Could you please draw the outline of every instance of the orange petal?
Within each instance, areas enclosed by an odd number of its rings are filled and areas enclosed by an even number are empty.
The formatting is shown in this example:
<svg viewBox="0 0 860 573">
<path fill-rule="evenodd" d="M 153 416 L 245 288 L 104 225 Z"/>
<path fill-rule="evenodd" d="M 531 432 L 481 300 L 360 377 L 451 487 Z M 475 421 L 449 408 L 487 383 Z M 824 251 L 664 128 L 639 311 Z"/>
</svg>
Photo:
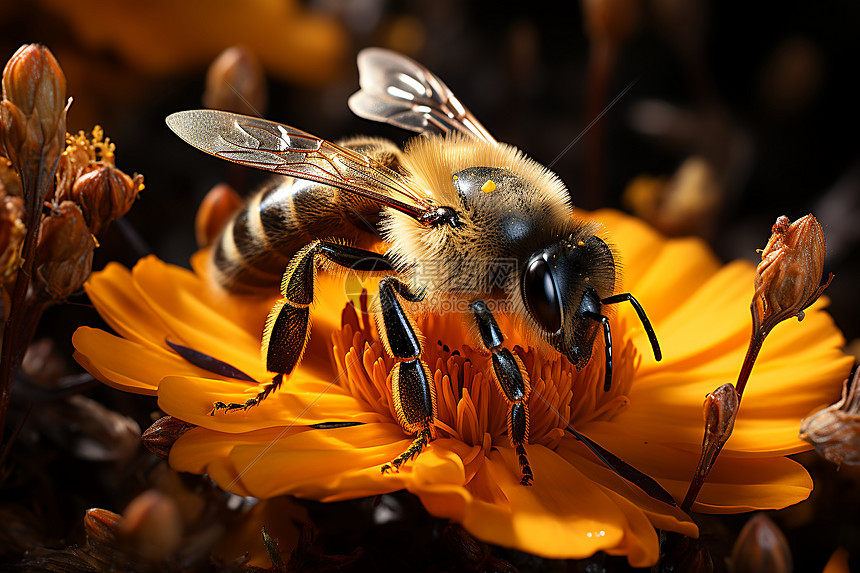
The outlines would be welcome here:
<svg viewBox="0 0 860 573">
<path fill-rule="evenodd" d="M 691 238 L 663 243 L 657 250 L 657 256 L 634 280 L 625 273 L 624 290 L 631 292 L 644 307 L 649 318 L 653 324 L 659 324 L 676 310 L 678 306 L 688 299 L 720 270 L 719 262 L 703 241 Z M 631 307 L 629 308 L 630 316 L 634 324 L 639 323 Z"/>
<path fill-rule="evenodd" d="M 162 262 L 153 257 L 147 257 L 139 262 L 131 272 L 138 295 L 150 306 L 152 319 L 163 325 L 162 336 L 169 337 L 172 341 L 216 357 L 255 377 L 265 372 L 259 352 L 260 344 L 259 335 L 249 333 L 212 308 L 206 295 L 207 287 L 191 272 Z"/>
<path fill-rule="evenodd" d="M 694 505 L 694 510 L 715 513 L 729 513 L 759 509 L 778 509 L 806 499 L 813 485 L 807 472 L 800 464 L 781 456 L 744 455 L 736 456 L 726 448 L 716 462 L 699 497 L 702 506 Z M 612 422 L 594 422 L 580 429 L 584 434 L 625 461 L 656 480 L 677 499 L 683 499 L 698 462 L 701 445 L 701 434 L 697 445 L 685 444 L 683 449 L 651 441 L 642 436 L 623 431 Z"/>
<path fill-rule="evenodd" d="M 600 461 L 579 441 L 567 436 L 561 442 L 556 452 L 571 464 L 576 467 L 606 491 L 622 497 L 634 504 L 647 516 L 655 528 L 678 532 L 691 537 L 698 537 L 698 529 L 687 514 L 678 507 L 667 504 L 657 500 L 647 494 L 637 486 L 623 478 L 608 468 Z M 621 458 L 626 462 L 631 463 L 627 458 Z"/>
<path fill-rule="evenodd" d="M 664 355 L 663 362 L 643 361 L 643 375 L 652 369 L 664 370 L 676 367 L 683 368 L 689 363 L 694 364 L 724 351 L 726 347 L 731 348 L 744 347 L 749 338 L 751 326 L 749 308 L 752 292 L 752 264 L 740 260 L 722 268 L 671 313 L 654 326 Z M 640 353 L 650 353 L 650 347 L 640 347 Z"/>
<path fill-rule="evenodd" d="M 293 429 L 283 432 L 275 428 L 240 434 L 225 434 L 198 427 L 182 436 L 171 449 L 170 462 L 177 470 L 208 474 L 223 488 L 241 494 L 264 498 L 287 494 L 325 501 L 334 501 L 387 493 L 404 488 L 409 478 L 407 472 L 381 474 L 381 466 L 403 452 L 411 441 L 396 424 L 368 424 L 361 426 L 329 430 Z"/>
<path fill-rule="evenodd" d="M 165 332 L 164 326 L 154 318 L 148 305 L 136 293 L 130 270 L 116 263 L 109 263 L 104 270 L 92 274 L 85 284 L 85 289 L 91 301 L 103 319 L 122 337 L 154 348 L 163 347 Z"/>
<path fill-rule="evenodd" d="M 407 488 L 420 497 L 426 508 L 434 515 L 456 519 L 472 534 L 484 540 L 550 558 L 584 558 L 597 551 L 620 547 L 629 526 L 627 516 L 602 489 L 552 451 L 537 445 L 530 445 L 529 456 L 536 480 L 535 487 L 520 486 L 520 472 L 515 454 L 511 448 L 494 449 L 484 461 L 483 467 L 467 486 L 448 483 L 413 483 Z M 485 497 L 486 481 L 503 493 L 502 499 Z"/>
<path fill-rule="evenodd" d="M 199 370 L 173 352 L 117 337 L 100 330 L 80 326 L 74 334 L 72 340 L 76 350 L 74 357 L 85 368 L 99 380 L 117 389 L 154 396 L 160 382 L 166 373 L 181 373 L 198 374 Z"/>
<path fill-rule="evenodd" d="M 167 413 L 193 424 L 226 433 L 237 433 L 295 425 L 304 426 L 328 422 L 353 422 L 368 423 L 388 421 L 385 416 L 368 410 L 352 396 L 347 395 L 341 387 L 323 381 L 293 377 L 284 383 L 289 386 L 273 393 L 260 404 L 245 411 L 211 414 L 214 402 L 243 403 L 261 390 L 261 385 L 241 381 L 185 376 L 166 376 L 161 383 L 158 394 L 160 408 Z"/>
<path fill-rule="evenodd" d="M 807 499 L 812 490 L 813 482 L 805 468 L 798 463 L 786 457 L 752 458 L 738 458 L 722 454 L 714 466 L 692 509 L 704 513 L 734 513 L 762 509 L 780 509 Z M 750 476 L 756 476 L 752 484 Z"/>
</svg>

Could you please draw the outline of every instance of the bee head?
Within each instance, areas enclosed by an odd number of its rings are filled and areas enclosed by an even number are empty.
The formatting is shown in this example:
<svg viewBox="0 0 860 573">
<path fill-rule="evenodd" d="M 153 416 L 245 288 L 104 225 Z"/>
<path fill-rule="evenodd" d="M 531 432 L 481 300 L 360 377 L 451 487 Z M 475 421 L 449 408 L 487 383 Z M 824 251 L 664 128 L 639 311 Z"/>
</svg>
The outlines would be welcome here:
<svg viewBox="0 0 860 573">
<path fill-rule="evenodd" d="M 526 261 L 521 280 L 521 293 L 526 307 L 547 341 L 580 370 L 589 362 L 594 341 L 601 326 L 601 300 L 611 296 L 615 286 L 615 266 L 612 252 L 605 242 L 593 234 L 584 232 L 576 232 L 558 242 L 536 252 Z"/>
</svg>

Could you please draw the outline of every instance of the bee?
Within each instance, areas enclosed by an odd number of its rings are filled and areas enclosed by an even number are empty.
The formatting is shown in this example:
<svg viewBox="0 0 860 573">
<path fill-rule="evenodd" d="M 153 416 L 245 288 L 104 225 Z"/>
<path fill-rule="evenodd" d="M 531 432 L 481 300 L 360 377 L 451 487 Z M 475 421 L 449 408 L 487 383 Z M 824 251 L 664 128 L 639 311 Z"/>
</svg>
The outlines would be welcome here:
<svg viewBox="0 0 860 573">
<path fill-rule="evenodd" d="M 662 355 L 653 329 L 639 302 L 629 293 L 616 293 L 616 268 L 613 253 L 597 224 L 576 218 L 567 189 L 558 176 L 512 146 L 496 141 L 435 74 L 407 57 L 375 47 L 359 53 L 360 90 L 349 99 L 349 106 L 356 115 L 422 133 L 401 149 L 388 140 L 360 137 L 333 143 L 300 130 L 263 119 L 210 110 L 183 111 L 167 117 L 167 125 L 186 142 L 219 158 L 288 176 L 274 181 L 249 200 L 222 232 L 212 252 L 212 264 L 221 286 L 237 291 L 280 284 L 282 298 L 268 315 L 262 342 L 267 369 L 275 376 L 245 403 L 215 402 L 212 413 L 251 408 L 278 389 L 300 362 L 310 334 L 310 309 L 315 300 L 316 269 L 342 267 L 360 273 L 379 274 L 376 321 L 385 349 L 396 361 L 389 378 L 394 406 L 403 429 L 415 437 L 409 448 L 381 469 L 394 472 L 432 441 L 437 409 L 433 381 L 423 357 L 423 339 L 408 309 L 417 304 L 431 310 L 444 301 L 461 301 L 468 325 L 491 360 L 496 386 L 508 405 L 507 420 L 509 439 L 518 456 L 523 486 L 534 482 L 527 455 L 529 378 L 521 359 L 508 348 L 493 311 L 503 302 L 517 327 L 534 346 L 560 353 L 579 370 L 589 362 L 598 334 L 602 332 L 605 367 L 604 388 L 608 391 L 612 378 L 612 344 L 610 324 L 603 306 L 631 302 L 643 325 L 658 361 Z M 388 246 L 383 254 L 368 248 L 381 239 Z"/>
</svg>

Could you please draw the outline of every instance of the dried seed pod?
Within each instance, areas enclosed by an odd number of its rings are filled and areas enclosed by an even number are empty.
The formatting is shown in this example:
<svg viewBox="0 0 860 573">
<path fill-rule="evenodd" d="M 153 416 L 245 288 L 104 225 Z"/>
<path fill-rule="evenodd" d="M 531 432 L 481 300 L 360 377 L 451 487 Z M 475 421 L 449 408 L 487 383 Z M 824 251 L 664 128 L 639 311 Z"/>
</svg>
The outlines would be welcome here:
<svg viewBox="0 0 860 573">
<path fill-rule="evenodd" d="M 51 52 L 44 45 L 30 44 L 19 48 L 5 66 L 2 78 L 3 100 L 0 104 L 0 116 L 3 126 L 2 132 L 7 156 L 16 164 L 20 158 L 22 150 L 38 148 L 53 139 L 65 137 L 65 106 L 66 80 L 61 68 Z"/>
<path fill-rule="evenodd" d="M 849 553 L 844 547 L 838 547 L 831 556 L 826 565 L 822 573 L 850 573 Z"/>
<path fill-rule="evenodd" d="M 264 69 L 258 58 L 248 48 L 241 46 L 233 46 L 222 52 L 212 63 L 207 71 L 205 91 L 203 97 L 203 105 L 207 108 L 258 116 L 263 115 L 267 101 L 267 89 Z"/>
<path fill-rule="evenodd" d="M 74 183 L 71 195 L 80 206 L 84 216 L 93 234 L 98 235 L 114 220 L 126 214 L 130 209 L 137 197 L 139 191 L 142 187 L 142 176 L 138 175 L 133 179 L 111 165 L 103 165 L 97 167 L 77 178 Z"/>
<path fill-rule="evenodd" d="M 84 525 L 88 540 L 94 542 L 109 544 L 115 543 L 117 533 L 122 523 L 122 516 L 113 512 L 103 509 L 97 508 L 93 508 L 86 511 L 84 519 Z"/>
<path fill-rule="evenodd" d="M 82 130 L 75 136 L 67 136 L 67 146 L 60 159 L 56 177 L 57 181 L 54 197 L 54 202 L 73 201 L 79 205 L 93 234 L 98 235 L 115 219 L 127 214 L 143 187 L 143 177 L 137 174 L 132 178 L 115 167 L 114 145 L 109 138 L 105 138 L 102 128 L 98 125 L 93 128 L 91 139 L 87 137 Z"/>
<path fill-rule="evenodd" d="M 774 522 L 764 514 L 760 513 L 753 516 L 742 529 L 736 541 L 732 551 L 733 573 L 791 573 L 793 569 L 793 563 L 789 546 L 786 538 Z"/>
<path fill-rule="evenodd" d="M 784 215 L 778 218 L 772 229 L 772 235 L 762 253 L 762 260 L 756 269 L 755 294 L 752 306 L 754 329 L 769 332 L 776 324 L 793 316 L 803 319 L 803 310 L 818 299 L 833 278 L 832 273 L 825 284 L 821 286 L 825 253 L 825 240 L 822 228 L 813 215 L 809 214 L 792 223 Z"/>
<path fill-rule="evenodd" d="M 46 388 L 53 388 L 57 387 L 58 382 L 65 373 L 66 368 L 64 360 L 58 353 L 55 343 L 49 338 L 44 338 L 32 343 L 27 349 L 22 362 L 22 368 L 32 382 Z"/>
<path fill-rule="evenodd" d="M 702 448 L 702 453 L 695 473 L 682 505 L 685 510 L 691 508 L 707 476 L 711 470 L 723 447 L 728 440 L 732 433 L 739 406 L 740 398 L 734 386 L 730 383 L 726 383 L 707 395 L 703 405 L 703 414 L 705 425 Z"/>
<path fill-rule="evenodd" d="M 53 208 L 51 213 L 42 219 L 39 234 L 35 264 L 37 284 L 54 300 L 63 300 L 79 289 L 91 273 L 93 252 L 96 245 L 89 228 L 79 207 L 71 201 L 64 201 Z"/>
<path fill-rule="evenodd" d="M 832 405 L 817 412 L 801 421 L 799 437 L 812 444 L 821 456 L 838 465 L 860 465 L 860 368 L 855 373 L 849 389 L 849 380 L 845 381 L 841 400 Z"/>
<path fill-rule="evenodd" d="M 197 212 L 195 220 L 195 231 L 197 243 L 200 248 L 207 247 L 213 243 L 224 226 L 243 204 L 243 200 L 231 186 L 222 183 L 214 186 L 204 198 Z"/>
<path fill-rule="evenodd" d="M 167 459 L 170 449 L 177 439 L 189 430 L 197 426 L 171 416 L 164 416 L 151 425 L 141 436 L 144 446 L 156 455 L 162 458 Z"/>
<path fill-rule="evenodd" d="M 104 137 L 103 129 L 97 124 L 93 129 L 89 138 L 83 130 L 74 135 L 66 134 L 66 145 L 58 164 L 56 182 L 55 201 L 72 200 L 71 193 L 75 180 L 88 170 L 92 169 L 92 164 L 100 164 L 115 165 L 115 145 L 108 138 Z"/>
<path fill-rule="evenodd" d="M 148 490 L 136 497 L 128 506 L 123 514 L 123 520 L 119 530 L 119 537 L 126 542 L 134 553 L 151 562 L 157 562 L 173 554 L 182 543 L 183 527 L 177 506 L 173 499 L 155 490 Z"/>
</svg>

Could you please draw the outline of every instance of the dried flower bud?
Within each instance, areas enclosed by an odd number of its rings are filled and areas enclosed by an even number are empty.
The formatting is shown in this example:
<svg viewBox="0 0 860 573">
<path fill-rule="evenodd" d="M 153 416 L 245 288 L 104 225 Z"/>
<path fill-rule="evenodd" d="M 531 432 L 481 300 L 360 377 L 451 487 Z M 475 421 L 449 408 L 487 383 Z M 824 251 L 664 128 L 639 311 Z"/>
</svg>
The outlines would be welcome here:
<svg viewBox="0 0 860 573">
<path fill-rule="evenodd" d="M 222 183 L 214 186 L 207 194 L 198 209 L 195 220 L 195 232 L 198 245 L 201 248 L 211 245 L 232 215 L 240 208 L 243 202 L 238 193 L 230 186 Z"/>
<path fill-rule="evenodd" d="M 121 171 L 110 165 L 103 165 L 81 176 L 74 183 L 71 195 L 80 207 L 92 233 L 98 235 L 114 220 L 126 214 L 130 209 L 143 186 L 143 179 L 141 175 L 136 175 L 133 179 Z"/>
<path fill-rule="evenodd" d="M 720 452 L 732 433 L 739 406 L 739 397 L 734 385 L 727 383 L 707 395 L 703 404 L 703 416 L 705 424 L 705 430 L 703 440 L 703 453 L 702 460 L 705 477 L 709 472 Z"/>
<path fill-rule="evenodd" d="M 772 235 L 762 253 L 762 261 L 756 269 L 755 292 L 752 308 L 754 330 L 770 331 L 776 324 L 793 316 L 803 319 L 803 311 L 821 296 L 833 277 L 831 273 L 825 285 L 820 285 L 822 277 L 825 254 L 825 240 L 822 228 L 813 215 L 809 214 L 792 223 L 784 215 L 778 218 L 772 229 Z"/>
<path fill-rule="evenodd" d="M 144 446 L 156 455 L 162 458 L 167 459 L 171 448 L 178 438 L 188 431 L 196 426 L 172 416 L 164 416 L 151 425 L 141 436 Z"/>
<path fill-rule="evenodd" d="M 22 244 L 27 231 L 22 219 L 24 213 L 23 200 L 19 197 L 8 196 L 0 190 L 0 283 L 8 283 L 16 274 L 19 266 Z"/>
<path fill-rule="evenodd" d="M 805 418 L 801 423 L 799 437 L 812 444 L 821 456 L 838 465 L 860 465 L 860 369 L 857 369 L 849 388 L 849 381 L 845 381 L 841 400 Z"/>
<path fill-rule="evenodd" d="M 86 511 L 84 522 L 85 531 L 89 540 L 107 544 L 113 544 L 115 540 L 123 519 L 120 515 L 110 511 L 98 508 L 93 508 Z"/>
<path fill-rule="evenodd" d="M 93 254 L 96 244 L 79 207 L 71 201 L 64 201 L 54 208 L 50 214 L 42 219 L 39 234 L 35 264 L 37 281 L 42 289 L 54 300 L 63 300 L 79 289 L 90 274 Z"/>
<path fill-rule="evenodd" d="M 703 405 L 703 411 L 706 433 L 716 439 L 727 439 L 733 430 L 739 403 L 735 387 L 731 383 L 726 383 L 707 395 Z"/>
<path fill-rule="evenodd" d="M 711 470 L 723 447 L 728 440 L 732 433 L 740 401 L 739 395 L 734 385 L 726 383 L 707 395 L 703 405 L 703 414 L 705 425 L 702 448 L 702 453 L 697 468 L 682 505 L 683 509 L 687 510 L 691 508 L 707 476 Z"/>
<path fill-rule="evenodd" d="M 155 562 L 159 561 L 173 554 L 182 543 L 183 526 L 177 507 L 173 499 L 155 490 L 148 490 L 133 499 L 124 512 L 123 521 L 119 530 L 119 537 L 129 544 L 131 550 L 144 559 Z"/>
<path fill-rule="evenodd" d="M 82 130 L 75 136 L 67 136 L 67 146 L 60 159 L 56 179 L 55 202 L 72 201 L 79 205 L 93 234 L 98 235 L 115 219 L 127 213 L 143 188 L 143 177 L 136 174 L 133 179 L 115 167 L 115 147 L 109 138 L 105 138 L 102 128 L 98 125 L 93 128 L 91 139 L 87 137 Z"/>
<path fill-rule="evenodd" d="M 66 146 L 59 160 L 56 176 L 56 182 L 53 199 L 57 203 L 67 200 L 72 200 L 71 193 L 75 180 L 95 162 L 94 153 L 89 140 L 85 136 L 83 130 L 75 136 L 67 133 Z"/>
<path fill-rule="evenodd" d="M 831 556 L 821 573 L 850 573 L 849 553 L 844 547 L 838 547 Z"/>
<path fill-rule="evenodd" d="M 3 100 L 0 104 L 0 135 L 0 141 L 5 146 L 6 154 L 20 172 L 26 163 L 33 163 L 41 155 L 44 147 L 50 147 L 55 160 L 59 155 L 65 133 L 66 80 L 58 62 L 46 47 L 38 44 L 31 44 L 20 47 L 6 65 L 2 76 Z"/>
<path fill-rule="evenodd" d="M 209 67 L 206 79 L 206 87 L 203 97 L 203 105 L 208 108 L 258 116 L 264 113 L 267 100 L 267 92 L 265 75 L 262 65 L 253 52 L 243 46 L 234 46 L 227 49 L 218 56 Z"/>
<path fill-rule="evenodd" d="M 790 549 L 786 538 L 773 521 L 764 514 L 760 513 L 753 516 L 742 529 L 736 541 L 732 551 L 733 573 L 791 573 L 793 565 Z"/>
<path fill-rule="evenodd" d="M 36 44 L 22 45 L 10 59 L 5 66 L 2 79 L 3 97 L 15 105 L 27 116 L 35 112 L 45 121 L 60 111 L 64 105 L 66 84 L 64 75 L 52 53 L 44 46 Z"/>
<path fill-rule="evenodd" d="M 45 338 L 32 343 L 27 349 L 22 362 L 22 368 L 32 382 L 46 388 L 56 388 L 59 380 L 65 374 L 66 368 L 65 362 L 58 352 L 55 343 L 49 338 Z"/>
</svg>

